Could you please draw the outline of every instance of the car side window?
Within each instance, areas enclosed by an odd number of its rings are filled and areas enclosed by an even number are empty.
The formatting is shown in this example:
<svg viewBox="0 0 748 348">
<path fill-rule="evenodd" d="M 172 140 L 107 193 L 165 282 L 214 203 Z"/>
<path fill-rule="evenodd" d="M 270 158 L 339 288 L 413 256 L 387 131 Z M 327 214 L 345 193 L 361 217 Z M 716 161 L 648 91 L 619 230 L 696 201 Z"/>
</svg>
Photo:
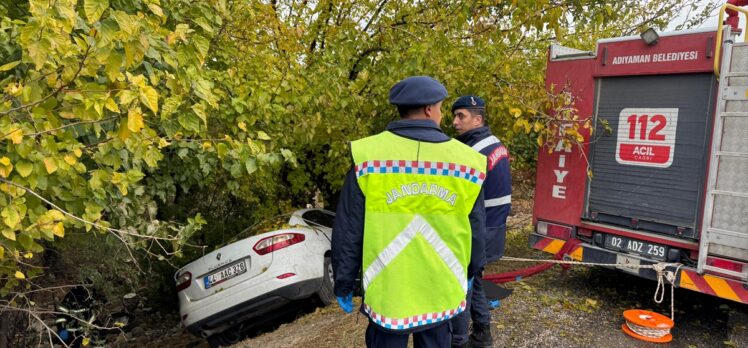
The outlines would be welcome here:
<svg viewBox="0 0 748 348">
<path fill-rule="evenodd" d="M 334 224 L 334 216 L 321 211 L 315 210 L 311 210 L 306 212 L 302 216 L 302 218 L 309 223 L 318 225 L 329 228 L 332 228 Z"/>
</svg>

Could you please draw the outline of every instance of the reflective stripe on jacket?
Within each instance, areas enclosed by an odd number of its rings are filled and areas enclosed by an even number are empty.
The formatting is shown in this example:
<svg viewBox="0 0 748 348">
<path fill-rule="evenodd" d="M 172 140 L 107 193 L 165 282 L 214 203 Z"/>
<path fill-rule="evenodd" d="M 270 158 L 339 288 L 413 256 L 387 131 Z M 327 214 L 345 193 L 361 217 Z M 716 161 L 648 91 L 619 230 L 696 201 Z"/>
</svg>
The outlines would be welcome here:
<svg viewBox="0 0 748 348">
<path fill-rule="evenodd" d="M 493 135 L 488 127 L 482 126 L 460 135 L 456 138 L 488 158 L 486 179 L 484 186 L 484 194 L 486 213 L 486 261 L 491 262 L 497 260 L 503 256 L 504 252 L 506 221 L 511 208 L 511 179 L 509 153 L 507 149 L 498 138 Z"/>
<path fill-rule="evenodd" d="M 471 255 L 471 226 L 468 217 L 479 194 L 485 177 L 486 157 L 453 140 L 440 143 L 430 143 L 411 140 L 386 131 L 377 135 L 352 142 L 351 147 L 358 184 L 365 197 L 365 212 L 362 267 L 365 296 L 363 308 L 375 324 L 389 330 L 407 330 L 440 322 L 449 319 L 464 310 L 467 287 L 467 268 Z"/>
</svg>

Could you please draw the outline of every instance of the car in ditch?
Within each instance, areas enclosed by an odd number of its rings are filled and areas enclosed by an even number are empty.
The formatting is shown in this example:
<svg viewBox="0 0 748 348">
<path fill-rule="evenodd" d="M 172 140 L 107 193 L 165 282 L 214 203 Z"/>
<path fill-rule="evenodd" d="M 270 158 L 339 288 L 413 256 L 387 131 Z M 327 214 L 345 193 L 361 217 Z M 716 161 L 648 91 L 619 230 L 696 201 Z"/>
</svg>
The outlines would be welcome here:
<svg viewBox="0 0 748 348">
<path fill-rule="evenodd" d="M 193 334 L 208 339 L 211 346 L 228 345 L 240 339 L 244 328 L 248 325 L 267 320 L 273 312 L 297 300 L 316 297 L 324 306 L 335 302 L 331 261 L 331 234 L 335 213 L 321 209 L 303 209 L 292 213 L 285 228 L 248 237 L 221 247 L 186 265 L 177 271 L 174 276 L 182 323 Z"/>
</svg>

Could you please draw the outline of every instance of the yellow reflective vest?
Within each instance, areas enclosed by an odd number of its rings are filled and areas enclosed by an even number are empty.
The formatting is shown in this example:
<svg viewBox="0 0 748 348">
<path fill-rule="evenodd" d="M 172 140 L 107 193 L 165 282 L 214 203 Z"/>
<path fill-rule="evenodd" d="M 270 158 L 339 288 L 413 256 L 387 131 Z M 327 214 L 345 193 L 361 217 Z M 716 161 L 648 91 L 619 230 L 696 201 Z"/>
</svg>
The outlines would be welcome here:
<svg viewBox="0 0 748 348">
<path fill-rule="evenodd" d="M 365 197 L 365 213 L 362 270 L 363 268 L 364 310 L 375 323 L 390 330 L 408 330 L 450 319 L 464 310 L 467 287 L 467 268 L 470 261 L 472 233 L 468 217 L 480 192 L 486 169 L 486 157 L 454 139 L 439 144 L 408 139 L 387 131 L 351 143 L 351 147 L 358 184 Z"/>
</svg>

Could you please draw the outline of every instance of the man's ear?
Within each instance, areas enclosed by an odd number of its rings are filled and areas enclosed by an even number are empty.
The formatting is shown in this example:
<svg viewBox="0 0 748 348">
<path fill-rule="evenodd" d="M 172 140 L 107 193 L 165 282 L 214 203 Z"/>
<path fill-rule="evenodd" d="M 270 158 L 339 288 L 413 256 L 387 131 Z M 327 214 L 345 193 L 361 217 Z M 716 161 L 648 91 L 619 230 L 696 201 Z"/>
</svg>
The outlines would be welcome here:
<svg viewBox="0 0 748 348">
<path fill-rule="evenodd" d="M 433 108 L 437 105 L 426 105 L 428 106 L 424 106 L 424 114 L 430 118 L 432 117 L 433 113 Z"/>
</svg>

